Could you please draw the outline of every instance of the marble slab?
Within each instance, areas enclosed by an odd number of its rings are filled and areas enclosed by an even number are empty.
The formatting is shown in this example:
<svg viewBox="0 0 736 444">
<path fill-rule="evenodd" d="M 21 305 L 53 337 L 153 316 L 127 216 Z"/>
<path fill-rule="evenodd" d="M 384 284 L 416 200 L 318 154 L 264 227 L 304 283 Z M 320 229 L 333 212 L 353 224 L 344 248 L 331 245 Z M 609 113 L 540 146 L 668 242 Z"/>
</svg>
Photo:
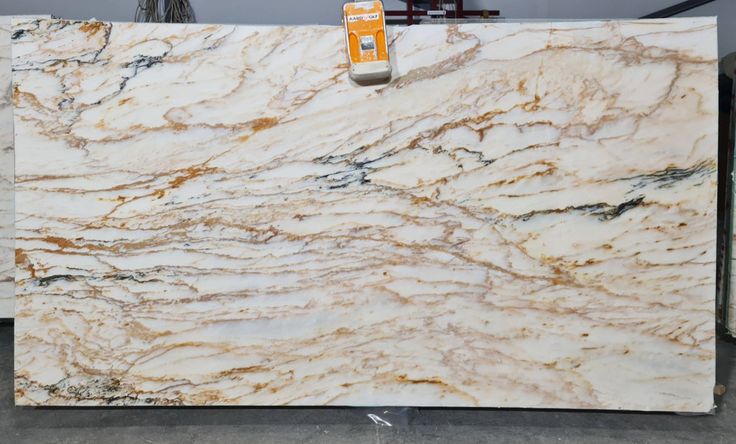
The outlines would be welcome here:
<svg viewBox="0 0 736 444">
<path fill-rule="evenodd" d="M 12 16 L 0 16 L 0 319 L 8 319 L 14 316 L 14 232 L 13 186 L 14 166 L 13 135 L 13 119 L 11 85 L 11 20 Z M 37 18 L 47 18 L 47 16 L 16 16 L 15 20 L 29 20 Z"/>
<path fill-rule="evenodd" d="M 713 407 L 717 136 L 716 23 L 714 17 L 639 21 L 433 25 L 389 29 L 395 76 L 389 85 L 357 86 L 348 80 L 341 27 L 255 27 L 39 21 L 14 27 L 13 60 L 16 143 L 16 403 L 20 405 L 386 405 L 614 409 L 707 412 Z"/>
<path fill-rule="evenodd" d="M 14 257 L 13 250 L 14 246 L 13 235 L 14 212 L 13 207 L 13 176 L 14 172 L 13 139 L 13 117 L 11 93 L 11 55 L 10 36 L 11 17 L 5 16 L 0 16 L 0 318 L 12 318 L 14 309 Z"/>
</svg>

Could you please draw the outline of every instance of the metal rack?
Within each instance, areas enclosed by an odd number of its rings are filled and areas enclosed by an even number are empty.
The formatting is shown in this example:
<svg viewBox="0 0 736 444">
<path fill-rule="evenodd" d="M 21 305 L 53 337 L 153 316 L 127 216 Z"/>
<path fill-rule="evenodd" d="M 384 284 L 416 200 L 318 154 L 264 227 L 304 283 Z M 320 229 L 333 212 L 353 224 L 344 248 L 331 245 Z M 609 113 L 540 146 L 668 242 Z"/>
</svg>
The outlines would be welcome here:
<svg viewBox="0 0 736 444">
<path fill-rule="evenodd" d="M 463 0 L 455 0 L 448 2 L 437 0 L 430 0 L 430 9 L 415 9 L 414 0 L 406 0 L 406 10 L 385 10 L 386 17 L 405 17 L 407 26 L 415 24 L 415 18 L 426 17 L 441 17 L 445 19 L 468 19 L 466 18 L 487 19 L 493 17 L 497 17 L 501 14 L 499 10 L 465 10 Z M 444 4 L 451 4 L 455 7 L 452 9 L 445 9 Z"/>
</svg>

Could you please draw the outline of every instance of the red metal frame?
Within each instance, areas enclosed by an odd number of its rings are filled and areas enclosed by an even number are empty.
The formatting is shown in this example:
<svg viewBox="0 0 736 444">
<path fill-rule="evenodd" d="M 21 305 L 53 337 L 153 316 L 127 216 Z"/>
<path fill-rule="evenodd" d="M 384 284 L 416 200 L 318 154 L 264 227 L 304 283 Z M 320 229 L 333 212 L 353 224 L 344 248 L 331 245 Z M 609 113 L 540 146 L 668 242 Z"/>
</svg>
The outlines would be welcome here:
<svg viewBox="0 0 736 444">
<path fill-rule="evenodd" d="M 456 11 L 446 11 L 446 18 L 453 18 L 480 17 L 487 16 L 500 16 L 500 10 L 464 10 L 463 0 L 456 0 Z M 428 11 L 420 10 L 414 10 L 413 0 L 406 0 L 406 11 L 394 10 L 389 10 L 385 11 L 385 16 L 390 17 L 406 17 L 407 25 L 414 25 L 414 17 L 423 16 L 429 16 Z M 439 8 L 439 0 L 431 0 L 430 10 L 436 10 Z"/>
</svg>

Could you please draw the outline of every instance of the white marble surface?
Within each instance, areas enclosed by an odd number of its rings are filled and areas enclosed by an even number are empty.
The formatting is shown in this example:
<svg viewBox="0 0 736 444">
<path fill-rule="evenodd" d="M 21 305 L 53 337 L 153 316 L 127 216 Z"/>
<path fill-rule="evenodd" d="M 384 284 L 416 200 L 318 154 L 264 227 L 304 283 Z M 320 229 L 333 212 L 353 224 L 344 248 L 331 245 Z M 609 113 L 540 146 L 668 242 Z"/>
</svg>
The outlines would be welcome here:
<svg viewBox="0 0 736 444">
<path fill-rule="evenodd" d="M 11 77 L 10 16 L 0 16 L 0 318 L 13 318 L 14 281 L 13 222 L 14 218 L 13 199 L 13 117 L 11 98 Z"/>
<path fill-rule="evenodd" d="M 595 22 L 433 26 L 389 29 L 395 74 L 391 84 L 359 87 L 348 82 L 340 27 L 255 27 L 119 24 L 42 21 L 17 27 L 13 63 L 17 161 L 16 229 L 17 233 L 16 403 L 23 405 L 399 405 L 588 408 L 709 412 L 714 381 L 714 337 L 717 99 L 715 22 L 714 18 L 629 22 Z"/>
<path fill-rule="evenodd" d="M 11 20 L 12 16 L 0 16 L 0 319 L 13 318 L 14 314 L 14 229 L 13 188 L 14 164 L 13 137 L 13 119 L 11 85 Z M 42 16 L 18 16 L 13 19 L 20 21 L 46 17 Z"/>
</svg>

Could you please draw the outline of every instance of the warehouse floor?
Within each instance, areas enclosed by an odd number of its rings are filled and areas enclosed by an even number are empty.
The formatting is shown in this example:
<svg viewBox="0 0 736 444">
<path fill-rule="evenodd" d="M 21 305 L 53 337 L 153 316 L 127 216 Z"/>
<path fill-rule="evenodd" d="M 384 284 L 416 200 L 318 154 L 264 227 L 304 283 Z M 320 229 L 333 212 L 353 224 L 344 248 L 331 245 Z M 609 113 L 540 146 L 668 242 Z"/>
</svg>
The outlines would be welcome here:
<svg viewBox="0 0 736 444">
<path fill-rule="evenodd" d="M 13 326 L 0 323 L 0 442 L 15 443 L 173 443 L 210 442 L 221 444 L 249 442 L 262 444 L 288 442 L 312 443 L 447 442 L 459 443 L 496 442 L 564 442 L 581 443 L 632 442 L 665 443 L 681 442 L 736 443 L 736 341 L 718 341 L 717 382 L 726 385 L 733 384 L 733 389 L 717 400 L 718 407 L 716 415 L 696 416 L 638 413 L 495 409 L 392 409 L 387 413 L 380 409 L 340 408 L 167 408 L 138 409 L 134 408 L 55 409 L 47 408 L 15 408 L 13 402 Z M 377 423 L 368 416 L 376 415 L 391 426 Z"/>
</svg>

